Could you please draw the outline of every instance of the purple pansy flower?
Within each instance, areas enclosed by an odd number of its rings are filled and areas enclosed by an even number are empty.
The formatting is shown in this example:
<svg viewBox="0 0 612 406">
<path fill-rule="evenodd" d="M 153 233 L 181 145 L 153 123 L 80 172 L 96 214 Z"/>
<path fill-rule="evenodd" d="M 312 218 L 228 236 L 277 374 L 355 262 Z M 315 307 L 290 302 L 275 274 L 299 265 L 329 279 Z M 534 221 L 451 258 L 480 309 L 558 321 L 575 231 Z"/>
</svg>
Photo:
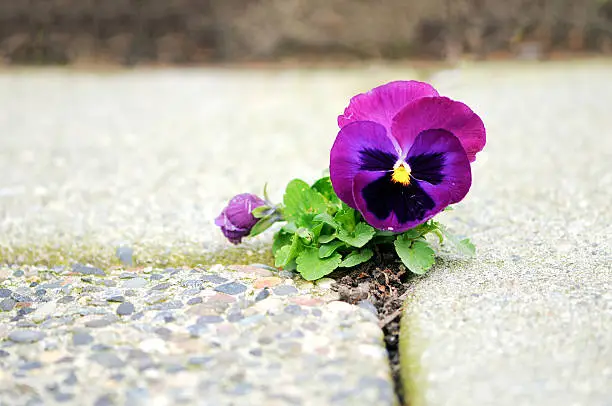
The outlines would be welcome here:
<svg viewBox="0 0 612 406">
<path fill-rule="evenodd" d="M 220 227 L 226 238 L 233 244 L 239 244 L 243 238 L 249 235 L 253 226 L 259 221 L 252 214 L 253 209 L 264 205 L 266 202 L 257 196 L 252 194 L 245 193 L 234 196 L 220 214 L 215 220 L 215 224 Z"/>
<path fill-rule="evenodd" d="M 439 95 L 433 87 L 426 83 L 414 81 L 396 81 L 377 87 L 366 93 L 353 97 L 342 115 L 337 118 L 341 129 L 331 150 L 330 163 L 330 176 L 334 189 L 341 200 L 361 213 L 367 222 L 378 229 L 400 232 L 410 229 L 428 220 L 448 206 L 463 199 L 471 186 L 471 173 L 470 162 L 475 160 L 476 153 L 482 150 L 486 141 L 485 129 L 481 118 L 464 104 Z"/>
</svg>

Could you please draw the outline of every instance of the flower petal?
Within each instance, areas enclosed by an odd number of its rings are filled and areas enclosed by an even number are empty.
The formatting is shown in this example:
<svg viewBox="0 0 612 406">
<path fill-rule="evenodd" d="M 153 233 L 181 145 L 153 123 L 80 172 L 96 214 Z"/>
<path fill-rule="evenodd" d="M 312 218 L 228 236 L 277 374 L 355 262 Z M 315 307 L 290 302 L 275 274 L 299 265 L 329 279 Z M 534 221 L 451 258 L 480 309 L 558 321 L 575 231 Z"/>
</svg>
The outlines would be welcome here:
<svg viewBox="0 0 612 406">
<path fill-rule="evenodd" d="M 392 129 L 393 137 L 397 139 L 404 152 L 410 147 L 421 132 L 432 129 L 442 129 L 448 131 L 458 138 L 466 152 L 470 163 L 475 160 L 476 153 L 482 150 L 486 142 L 486 133 L 484 125 L 480 117 L 464 104 L 445 97 L 424 97 L 409 104 L 398 113 L 393 120 Z"/>
<path fill-rule="evenodd" d="M 408 230 L 430 219 L 450 204 L 461 200 L 467 193 L 471 184 L 471 168 L 467 157 L 458 139 L 447 131 L 441 130 L 431 130 L 424 132 L 417 137 L 407 157 L 411 170 L 411 181 L 409 185 L 393 182 L 390 173 L 360 171 L 355 177 L 353 184 L 353 195 L 357 208 L 368 223 L 377 228 L 397 232 Z"/>
<path fill-rule="evenodd" d="M 237 228 L 246 229 L 250 229 L 258 220 L 251 214 L 252 210 L 265 204 L 265 201 L 255 195 L 247 193 L 243 193 L 235 196 L 230 200 L 227 206 L 223 211 L 223 213 L 231 224 Z"/>
<path fill-rule="evenodd" d="M 439 203 L 447 201 L 446 205 L 456 203 L 462 200 L 469 191 L 471 184 L 471 168 L 466 154 L 458 138 L 446 130 L 437 130 L 427 130 L 418 135 L 408 153 L 407 160 L 412 172 L 412 177 L 419 182 L 422 188 Z"/>
<path fill-rule="evenodd" d="M 373 171 L 378 172 L 391 170 L 398 157 L 395 147 L 387 135 L 387 131 L 382 125 L 369 121 L 360 121 L 349 124 L 341 129 L 332 147 L 330 157 L 330 176 L 333 187 L 339 198 L 351 207 L 356 208 L 353 198 L 352 183 L 357 173 L 361 171 Z"/>
<path fill-rule="evenodd" d="M 338 116 L 338 125 L 341 128 L 352 122 L 359 121 L 374 121 L 384 126 L 385 128 L 390 129 L 394 117 L 404 106 L 413 101 L 423 97 L 427 97 L 438 96 L 438 92 L 429 84 L 417 81 L 395 81 L 375 88 L 365 93 L 359 94 L 353 97 L 342 115 Z"/>
</svg>

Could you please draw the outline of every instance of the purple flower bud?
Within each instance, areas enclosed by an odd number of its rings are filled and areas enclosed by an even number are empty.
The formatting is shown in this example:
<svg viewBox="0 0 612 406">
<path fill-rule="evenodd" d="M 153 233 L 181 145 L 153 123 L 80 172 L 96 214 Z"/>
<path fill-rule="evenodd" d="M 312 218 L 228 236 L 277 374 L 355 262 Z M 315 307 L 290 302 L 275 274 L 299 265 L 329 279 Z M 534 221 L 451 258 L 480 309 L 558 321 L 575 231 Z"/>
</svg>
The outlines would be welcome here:
<svg viewBox="0 0 612 406">
<path fill-rule="evenodd" d="M 234 244 L 239 244 L 244 237 L 249 235 L 253 226 L 259 221 L 252 215 L 252 210 L 265 204 L 265 201 L 253 194 L 244 193 L 234 196 L 220 214 L 215 220 L 215 224 L 220 227 L 222 232 L 229 241 Z"/>
</svg>

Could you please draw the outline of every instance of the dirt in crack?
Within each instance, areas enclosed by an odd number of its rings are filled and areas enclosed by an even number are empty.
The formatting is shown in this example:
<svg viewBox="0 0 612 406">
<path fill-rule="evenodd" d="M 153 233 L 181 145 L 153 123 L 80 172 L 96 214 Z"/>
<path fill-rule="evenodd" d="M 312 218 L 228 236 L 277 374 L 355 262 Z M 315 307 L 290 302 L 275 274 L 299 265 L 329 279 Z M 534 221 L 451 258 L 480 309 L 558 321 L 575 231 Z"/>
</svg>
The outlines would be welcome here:
<svg viewBox="0 0 612 406">
<path fill-rule="evenodd" d="M 404 394 L 400 377 L 399 354 L 398 346 L 399 342 L 400 321 L 402 306 L 406 298 L 408 286 L 408 281 L 413 274 L 398 262 L 394 253 L 377 254 L 377 259 L 357 267 L 348 273 L 331 275 L 337 279 L 332 288 L 340 294 L 340 300 L 353 304 L 357 304 L 364 300 L 371 302 L 377 310 L 379 319 L 379 324 L 383 330 L 386 347 L 393 376 L 396 394 L 400 405 L 405 405 Z"/>
</svg>

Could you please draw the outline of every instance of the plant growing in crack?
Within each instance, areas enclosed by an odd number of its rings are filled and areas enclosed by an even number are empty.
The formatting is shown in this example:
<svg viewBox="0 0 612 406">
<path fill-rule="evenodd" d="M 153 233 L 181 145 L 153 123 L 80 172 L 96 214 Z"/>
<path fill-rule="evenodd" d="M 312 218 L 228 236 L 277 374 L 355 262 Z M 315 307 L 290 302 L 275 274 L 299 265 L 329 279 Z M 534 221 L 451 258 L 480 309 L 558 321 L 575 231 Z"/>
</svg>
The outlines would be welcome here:
<svg viewBox="0 0 612 406">
<path fill-rule="evenodd" d="M 275 233 L 272 248 L 276 267 L 298 271 L 306 280 L 316 280 L 342 267 L 350 268 L 369 260 L 381 245 L 392 245 L 399 258 L 412 273 L 423 274 L 435 263 L 434 251 L 425 236 L 435 234 L 441 242 L 449 242 L 463 255 L 473 255 L 476 250 L 469 240 L 455 237 L 433 217 L 466 197 L 472 183 L 471 164 L 486 143 L 486 133 L 481 118 L 464 104 L 439 95 L 431 85 L 415 81 L 396 81 L 378 87 L 352 98 L 344 113 L 337 118 L 340 130 L 331 149 L 329 174 L 311 184 L 296 178 L 288 184 L 281 204 L 271 204 L 264 187 L 264 200 L 250 193 L 235 196 L 215 221 L 231 243 L 239 244 L 244 237 L 258 235 L 278 222 L 286 223 Z"/>
</svg>

